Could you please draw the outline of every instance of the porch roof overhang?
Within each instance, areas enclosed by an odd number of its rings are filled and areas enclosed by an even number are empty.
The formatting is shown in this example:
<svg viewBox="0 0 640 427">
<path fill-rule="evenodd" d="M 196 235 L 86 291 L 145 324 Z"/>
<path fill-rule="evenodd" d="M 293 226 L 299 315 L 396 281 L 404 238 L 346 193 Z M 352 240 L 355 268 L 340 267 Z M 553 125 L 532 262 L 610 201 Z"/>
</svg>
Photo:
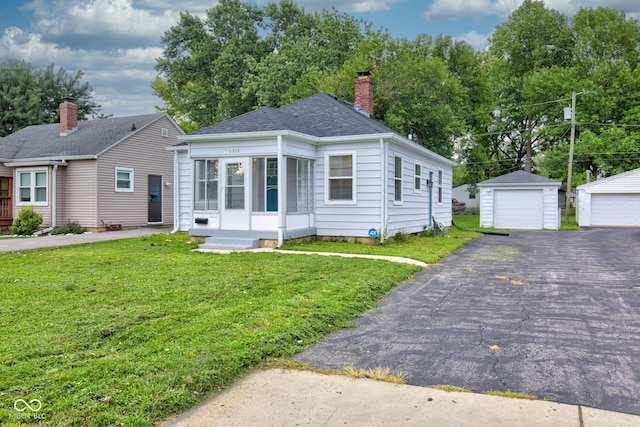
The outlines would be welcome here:
<svg viewBox="0 0 640 427">
<path fill-rule="evenodd" d="M 5 166 L 11 168 L 22 167 L 45 166 L 56 166 L 54 165 L 63 166 L 67 166 L 68 164 L 67 159 L 58 159 L 38 160 L 24 159 L 26 160 L 11 161 L 4 163 Z"/>
<path fill-rule="evenodd" d="M 294 131 L 286 130 L 282 131 L 250 132 L 211 134 L 181 135 L 177 138 L 183 142 L 190 143 L 224 141 L 233 141 L 263 139 L 272 139 L 277 140 L 278 137 L 287 137 L 312 144 L 316 145 L 348 143 L 369 141 L 376 142 L 381 140 L 392 141 L 401 145 L 406 148 L 452 167 L 457 165 L 457 163 L 433 152 L 425 147 L 418 144 L 394 132 L 384 133 L 353 135 L 348 135 L 325 137 L 318 137 Z M 174 151 L 179 151 L 188 148 L 184 145 L 177 145 L 175 146 L 166 148 Z"/>
</svg>

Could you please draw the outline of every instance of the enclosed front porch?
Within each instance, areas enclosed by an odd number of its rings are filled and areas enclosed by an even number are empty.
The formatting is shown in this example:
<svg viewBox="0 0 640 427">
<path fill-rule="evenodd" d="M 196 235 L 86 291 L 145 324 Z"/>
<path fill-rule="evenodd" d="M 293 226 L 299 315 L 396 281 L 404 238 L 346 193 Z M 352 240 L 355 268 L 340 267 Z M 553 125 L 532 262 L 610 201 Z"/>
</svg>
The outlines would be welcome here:
<svg viewBox="0 0 640 427">
<path fill-rule="evenodd" d="M 313 207 L 313 160 L 283 156 L 280 161 L 275 157 L 230 157 L 203 159 L 194 159 L 194 200 L 193 221 L 189 232 L 192 236 L 206 238 L 202 248 L 253 248 L 280 242 L 283 240 L 308 236 L 316 234 Z"/>
</svg>

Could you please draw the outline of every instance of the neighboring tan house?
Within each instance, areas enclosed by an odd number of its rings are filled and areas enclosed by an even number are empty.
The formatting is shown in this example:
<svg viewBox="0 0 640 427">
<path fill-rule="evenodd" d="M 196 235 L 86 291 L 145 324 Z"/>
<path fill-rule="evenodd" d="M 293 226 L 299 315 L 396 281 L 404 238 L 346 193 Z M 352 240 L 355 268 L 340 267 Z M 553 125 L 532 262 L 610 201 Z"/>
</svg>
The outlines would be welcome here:
<svg viewBox="0 0 640 427">
<path fill-rule="evenodd" d="M 173 188 L 174 166 L 172 153 L 168 153 L 165 147 L 183 133 L 174 120 L 164 113 L 82 121 L 77 121 L 78 107 L 66 99 L 60 106 L 61 124 L 31 125 L 0 140 L 0 225 L 5 227 L 11 224 L 23 206 L 31 206 L 43 216 L 43 226 L 61 226 L 72 221 L 91 230 L 103 230 L 110 228 L 173 224 Z"/>
<path fill-rule="evenodd" d="M 206 238 L 204 247 L 256 247 L 269 240 L 281 245 L 284 240 L 308 236 L 351 238 L 363 239 L 392 237 L 397 233 L 416 233 L 431 228 L 433 218 L 440 223 L 451 225 L 451 195 L 453 162 L 408 139 L 373 119 L 373 83 L 368 73 L 362 72 L 355 83 L 356 105 L 345 103 L 328 94 L 319 93 L 278 109 L 265 107 L 180 137 L 182 143 L 168 149 L 175 151 L 179 185 L 176 189 L 176 228 Z"/>
<path fill-rule="evenodd" d="M 578 186 L 577 221 L 579 226 L 603 226 L 640 227 L 640 168 Z"/>
</svg>

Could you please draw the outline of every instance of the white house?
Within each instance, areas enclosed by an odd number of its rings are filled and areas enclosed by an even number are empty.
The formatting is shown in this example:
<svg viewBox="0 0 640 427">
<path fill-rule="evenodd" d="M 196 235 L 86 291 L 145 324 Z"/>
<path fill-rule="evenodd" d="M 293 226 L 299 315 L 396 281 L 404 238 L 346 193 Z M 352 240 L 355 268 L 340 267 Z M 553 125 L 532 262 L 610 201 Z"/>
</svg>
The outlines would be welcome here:
<svg viewBox="0 0 640 427">
<path fill-rule="evenodd" d="M 578 225 L 583 226 L 623 226 L 636 227 L 640 226 L 640 168 L 585 184 L 577 187 L 578 198 L 576 214 Z"/>
<path fill-rule="evenodd" d="M 474 191 L 470 191 L 472 187 L 468 184 L 463 184 L 453 187 L 452 192 L 452 198 L 456 199 L 460 202 L 464 202 L 467 208 L 479 208 L 479 196 Z"/>
<path fill-rule="evenodd" d="M 368 72 L 362 72 L 355 82 L 356 106 L 338 100 L 331 95 L 319 93 L 278 109 L 265 107 L 180 137 L 182 143 L 168 149 L 175 152 L 176 188 L 176 223 L 179 229 L 206 238 L 204 247 L 255 247 L 265 240 L 276 241 L 279 247 L 285 239 L 309 236 L 326 236 L 364 238 L 393 236 L 397 233 L 416 233 L 432 227 L 432 218 L 446 225 L 451 225 L 451 195 L 453 162 L 404 137 L 373 119 L 373 84 Z"/>
<path fill-rule="evenodd" d="M 478 183 L 480 190 L 480 226 L 504 229 L 559 229 L 558 189 L 562 183 L 524 171 L 517 171 Z"/>
</svg>

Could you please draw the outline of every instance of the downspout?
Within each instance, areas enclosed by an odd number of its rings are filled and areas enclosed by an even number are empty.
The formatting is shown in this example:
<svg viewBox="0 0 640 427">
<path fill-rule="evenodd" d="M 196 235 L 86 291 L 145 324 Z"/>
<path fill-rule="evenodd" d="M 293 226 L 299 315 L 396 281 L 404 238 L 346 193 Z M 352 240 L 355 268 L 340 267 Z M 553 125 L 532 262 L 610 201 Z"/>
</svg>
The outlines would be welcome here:
<svg viewBox="0 0 640 427">
<path fill-rule="evenodd" d="M 58 164 L 54 164 L 52 171 L 52 187 L 51 196 L 52 200 L 51 219 L 51 228 L 55 227 L 57 223 L 57 176 Z"/>
<path fill-rule="evenodd" d="M 428 187 L 429 195 L 429 225 L 431 229 L 434 225 L 433 223 L 432 225 L 433 211 L 433 173 L 431 170 L 429 173 L 429 182 L 427 186 Z"/>
<path fill-rule="evenodd" d="M 285 199 L 284 198 L 285 193 L 284 180 L 284 171 L 283 142 L 282 135 L 277 135 L 277 161 L 278 173 L 277 177 L 278 185 L 278 228 L 277 239 L 278 237 L 277 247 L 279 248 L 283 245 L 284 239 L 284 232 L 286 225 Z"/>
<path fill-rule="evenodd" d="M 384 138 L 380 138 L 381 167 L 382 174 L 381 197 L 381 222 L 379 236 L 380 234 L 380 241 L 382 244 L 385 240 L 387 217 L 387 159 L 388 155 L 387 148 L 387 144 L 385 144 Z"/>
<path fill-rule="evenodd" d="M 174 151 L 174 174 L 173 181 L 174 193 L 173 197 L 174 207 L 173 211 L 174 219 L 174 229 L 169 234 L 173 234 L 179 231 L 180 227 L 179 197 L 179 184 L 178 179 L 179 175 L 178 156 L 178 151 Z"/>
</svg>

